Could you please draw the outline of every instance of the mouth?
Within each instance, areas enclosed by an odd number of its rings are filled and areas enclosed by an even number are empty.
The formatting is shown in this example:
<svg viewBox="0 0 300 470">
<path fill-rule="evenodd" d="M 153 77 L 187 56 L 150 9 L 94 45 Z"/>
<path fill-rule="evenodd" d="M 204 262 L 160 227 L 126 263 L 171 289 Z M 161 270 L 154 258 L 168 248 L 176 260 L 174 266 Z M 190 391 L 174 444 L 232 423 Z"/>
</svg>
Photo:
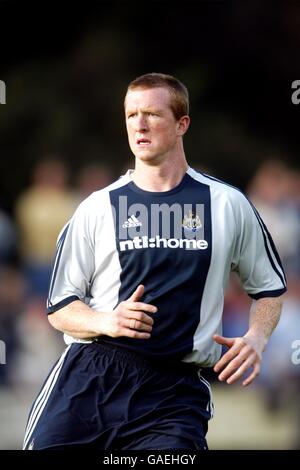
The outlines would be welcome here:
<svg viewBox="0 0 300 470">
<path fill-rule="evenodd" d="M 150 145 L 151 143 L 152 142 L 148 139 L 144 138 L 141 138 L 136 140 L 137 145 L 141 147 L 146 147 Z"/>
</svg>

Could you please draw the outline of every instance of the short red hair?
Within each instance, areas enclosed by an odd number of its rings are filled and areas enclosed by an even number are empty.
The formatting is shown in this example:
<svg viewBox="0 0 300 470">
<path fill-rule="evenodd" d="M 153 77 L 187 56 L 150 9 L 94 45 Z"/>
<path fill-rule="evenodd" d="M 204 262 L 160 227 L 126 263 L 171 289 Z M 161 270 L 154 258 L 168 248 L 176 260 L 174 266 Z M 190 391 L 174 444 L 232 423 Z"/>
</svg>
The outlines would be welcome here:
<svg viewBox="0 0 300 470">
<path fill-rule="evenodd" d="M 165 88 L 170 92 L 171 100 L 170 106 L 176 120 L 179 120 L 181 117 L 189 114 L 189 98 L 188 91 L 184 84 L 174 77 L 170 75 L 159 73 L 149 73 L 138 77 L 129 83 L 127 91 L 138 89 L 161 88 L 159 87 Z"/>
</svg>

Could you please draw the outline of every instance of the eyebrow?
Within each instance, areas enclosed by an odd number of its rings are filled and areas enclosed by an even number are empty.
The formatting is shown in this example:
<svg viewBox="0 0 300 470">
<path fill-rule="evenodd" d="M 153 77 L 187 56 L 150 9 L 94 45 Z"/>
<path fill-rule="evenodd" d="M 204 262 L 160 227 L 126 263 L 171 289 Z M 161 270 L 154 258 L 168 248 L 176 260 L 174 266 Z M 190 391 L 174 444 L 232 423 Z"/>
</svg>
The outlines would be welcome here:
<svg viewBox="0 0 300 470">
<path fill-rule="evenodd" d="M 161 113 L 164 111 L 160 108 L 152 107 L 146 107 L 142 109 L 142 112 L 145 113 L 149 112 L 156 113 Z M 131 114 L 129 113 L 135 112 L 136 108 L 130 108 L 126 110 L 126 114 Z"/>
</svg>

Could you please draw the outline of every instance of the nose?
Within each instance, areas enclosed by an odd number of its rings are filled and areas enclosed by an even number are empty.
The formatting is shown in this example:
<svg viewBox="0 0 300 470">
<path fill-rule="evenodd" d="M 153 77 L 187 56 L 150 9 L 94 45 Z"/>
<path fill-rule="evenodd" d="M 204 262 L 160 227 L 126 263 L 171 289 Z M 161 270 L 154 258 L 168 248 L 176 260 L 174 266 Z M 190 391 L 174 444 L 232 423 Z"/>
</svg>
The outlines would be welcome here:
<svg viewBox="0 0 300 470">
<path fill-rule="evenodd" d="M 144 132 L 148 130 L 148 125 L 146 117 L 142 113 L 137 115 L 136 124 L 136 130 L 140 132 L 144 131 Z"/>
</svg>

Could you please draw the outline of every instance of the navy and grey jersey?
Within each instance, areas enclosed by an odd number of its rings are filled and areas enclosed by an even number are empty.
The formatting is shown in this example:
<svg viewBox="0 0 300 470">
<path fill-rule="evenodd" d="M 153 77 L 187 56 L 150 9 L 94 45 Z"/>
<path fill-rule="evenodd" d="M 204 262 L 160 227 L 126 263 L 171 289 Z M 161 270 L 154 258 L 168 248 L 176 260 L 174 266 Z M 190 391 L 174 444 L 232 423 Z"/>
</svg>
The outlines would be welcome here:
<svg viewBox="0 0 300 470">
<path fill-rule="evenodd" d="M 103 341 L 118 345 L 155 359 L 178 360 L 195 363 L 205 367 L 213 366 L 220 357 L 221 347 L 213 342 L 211 335 L 222 332 L 222 320 L 224 293 L 231 271 L 236 271 L 248 295 L 254 299 L 279 296 L 286 291 L 285 275 L 271 236 L 256 210 L 242 192 L 235 188 L 189 167 L 180 183 L 170 191 L 154 192 L 142 190 L 132 181 L 132 169 L 110 186 L 94 193 L 81 203 L 70 221 L 64 228 L 59 236 L 56 255 L 47 304 L 49 314 L 78 299 L 98 311 L 112 311 L 120 302 L 128 299 L 140 283 L 146 287 L 141 301 L 155 305 L 159 310 L 153 315 L 154 323 L 151 338 L 143 340 L 124 337 L 116 338 L 101 336 Z M 81 340 L 65 335 L 65 343 L 93 341 Z"/>
</svg>

